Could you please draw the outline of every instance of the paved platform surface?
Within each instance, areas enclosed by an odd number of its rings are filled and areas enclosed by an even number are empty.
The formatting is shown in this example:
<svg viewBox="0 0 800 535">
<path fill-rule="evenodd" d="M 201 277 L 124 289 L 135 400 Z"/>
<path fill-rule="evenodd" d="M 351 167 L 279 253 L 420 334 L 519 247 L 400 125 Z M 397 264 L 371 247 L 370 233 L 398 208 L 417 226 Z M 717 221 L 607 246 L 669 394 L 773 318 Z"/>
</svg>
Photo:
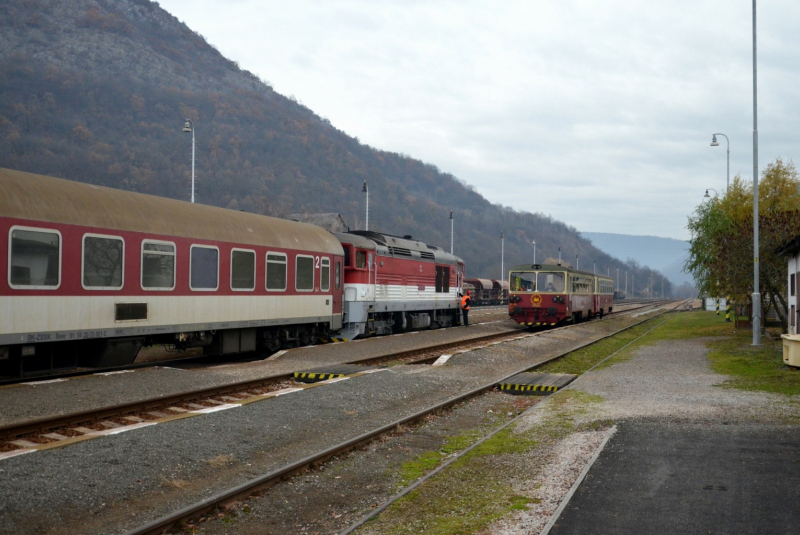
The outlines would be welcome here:
<svg viewBox="0 0 800 535">
<path fill-rule="evenodd" d="M 627 422 L 621 424 L 550 532 L 555 535 L 579 533 L 628 534 L 755 533 L 800 533 L 800 429 L 796 426 L 708 423 Z"/>
</svg>

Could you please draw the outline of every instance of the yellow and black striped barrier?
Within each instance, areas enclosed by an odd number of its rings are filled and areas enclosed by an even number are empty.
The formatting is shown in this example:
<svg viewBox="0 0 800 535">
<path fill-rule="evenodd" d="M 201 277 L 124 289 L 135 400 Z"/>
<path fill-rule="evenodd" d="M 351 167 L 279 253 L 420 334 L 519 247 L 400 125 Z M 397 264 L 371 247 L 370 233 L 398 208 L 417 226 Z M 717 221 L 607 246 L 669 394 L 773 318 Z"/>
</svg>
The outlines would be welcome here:
<svg viewBox="0 0 800 535">
<path fill-rule="evenodd" d="M 293 376 L 297 380 L 303 382 L 317 382 L 331 379 L 340 377 L 344 377 L 344 374 L 330 373 L 322 373 L 300 372 L 294 372 Z"/>
<path fill-rule="evenodd" d="M 726 296 L 726 317 L 725 321 L 730 323 L 731 319 L 731 300 L 730 296 Z"/>
<path fill-rule="evenodd" d="M 567 385 L 574 380 L 577 376 L 573 374 L 536 373 L 537 372 L 523 372 L 508 378 L 498 385 L 500 390 L 505 393 L 520 395 L 545 395 L 553 393 Z"/>
</svg>

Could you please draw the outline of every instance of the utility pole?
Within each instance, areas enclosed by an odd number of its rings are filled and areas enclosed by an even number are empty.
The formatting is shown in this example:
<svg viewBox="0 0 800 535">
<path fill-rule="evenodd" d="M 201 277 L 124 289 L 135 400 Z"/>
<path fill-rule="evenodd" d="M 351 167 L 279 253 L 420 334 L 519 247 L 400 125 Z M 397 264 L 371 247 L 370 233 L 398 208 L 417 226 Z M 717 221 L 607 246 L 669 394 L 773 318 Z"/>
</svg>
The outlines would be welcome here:
<svg viewBox="0 0 800 535">
<path fill-rule="evenodd" d="M 362 193 L 365 193 L 366 199 L 366 206 L 365 211 L 366 217 L 365 226 L 365 230 L 368 231 L 369 227 L 369 195 L 368 191 L 367 182 L 366 179 L 363 183 Z"/>
<path fill-rule="evenodd" d="M 451 209 L 449 217 L 451 224 L 451 252 L 450 250 L 451 255 L 454 254 L 454 225 L 453 212 Z"/>
<path fill-rule="evenodd" d="M 501 233 L 501 280 L 504 281 L 504 233 L 502 230 Z"/>
</svg>

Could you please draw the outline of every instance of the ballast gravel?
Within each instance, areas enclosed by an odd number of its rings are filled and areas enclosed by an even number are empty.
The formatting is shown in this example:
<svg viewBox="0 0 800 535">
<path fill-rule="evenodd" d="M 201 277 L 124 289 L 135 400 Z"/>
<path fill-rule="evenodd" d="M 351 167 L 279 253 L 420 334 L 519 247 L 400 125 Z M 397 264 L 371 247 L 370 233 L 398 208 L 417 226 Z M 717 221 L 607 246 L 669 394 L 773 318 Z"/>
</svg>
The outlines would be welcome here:
<svg viewBox="0 0 800 535">
<path fill-rule="evenodd" d="M 445 367 L 401 366 L 377 373 L 349 379 L 225 411 L 172 422 L 0 461 L 0 533 L 119 533 L 309 455 L 465 391 L 481 386 L 572 348 L 635 319 L 617 318 L 576 326 L 457 355 Z M 136 374 L 111 376 L 120 381 Z M 360 343 L 342 345 L 356 351 Z M 233 376 L 235 367 L 225 368 Z M 71 395 L 81 395 L 78 387 Z"/>
</svg>

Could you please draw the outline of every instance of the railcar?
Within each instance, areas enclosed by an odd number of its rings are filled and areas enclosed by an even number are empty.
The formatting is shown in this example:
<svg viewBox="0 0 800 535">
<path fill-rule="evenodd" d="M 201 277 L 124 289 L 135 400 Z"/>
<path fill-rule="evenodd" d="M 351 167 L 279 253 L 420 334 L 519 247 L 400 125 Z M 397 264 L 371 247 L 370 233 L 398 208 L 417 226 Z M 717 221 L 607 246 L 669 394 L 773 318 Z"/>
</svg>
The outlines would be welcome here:
<svg viewBox="0 0 800 535">
<path fill-rule="evenodd" d="M 457 291 L 461 286 L 465 272 L 465 265 L 461 259 L 438 248 L 413 239 L 409 236 L 400 237 L 371 231 L 353 231 L 336 235 L 344 250 L 344 284 L 343 329 L 337 336 L 345 339 L 382 334 L 398 333 L 413 329 L 447 327 L 460 324 L 460 302 Z"/>
<path fill-rule="evenodd" d="M 476 306 L 489 305 L 498 305 L 505 304 L 508 296 L 508 282 L 494 279 L 466 278 L 463 284 L 462 293 L 467 290 L 470 290 L 472 304 Z"/>
<path fill-rule="evenodd" d="M 509 316 L 518 323 L 532 327 L 545 325 L 550 326 L 566 322 L 576 323 L 597 316 L 602 317 L 605 313 L 613 311 L 613 278 L 577 270 L 560 265 L 527 264 L 512 267 L 509 274 L 509 295 L 508 306 Z"/>
<path fill-rule="evenodd" d="M 9 170 L 0 168 L 0 250 L 6 257 L 0 267 L 0 373 L 7 375 L 80 366 L 113 366 L 132 362 L 142 345 L 165 344 L 178 348 L 203 347 L 206 354 L 226 354 L 258 350 L 268 352 L 283 347 L 306 344 L 341 329 L 343 312 L 343 264 L 345 259 L 342 245 L 331 233 L 312 225 Z"/>
</svg>

